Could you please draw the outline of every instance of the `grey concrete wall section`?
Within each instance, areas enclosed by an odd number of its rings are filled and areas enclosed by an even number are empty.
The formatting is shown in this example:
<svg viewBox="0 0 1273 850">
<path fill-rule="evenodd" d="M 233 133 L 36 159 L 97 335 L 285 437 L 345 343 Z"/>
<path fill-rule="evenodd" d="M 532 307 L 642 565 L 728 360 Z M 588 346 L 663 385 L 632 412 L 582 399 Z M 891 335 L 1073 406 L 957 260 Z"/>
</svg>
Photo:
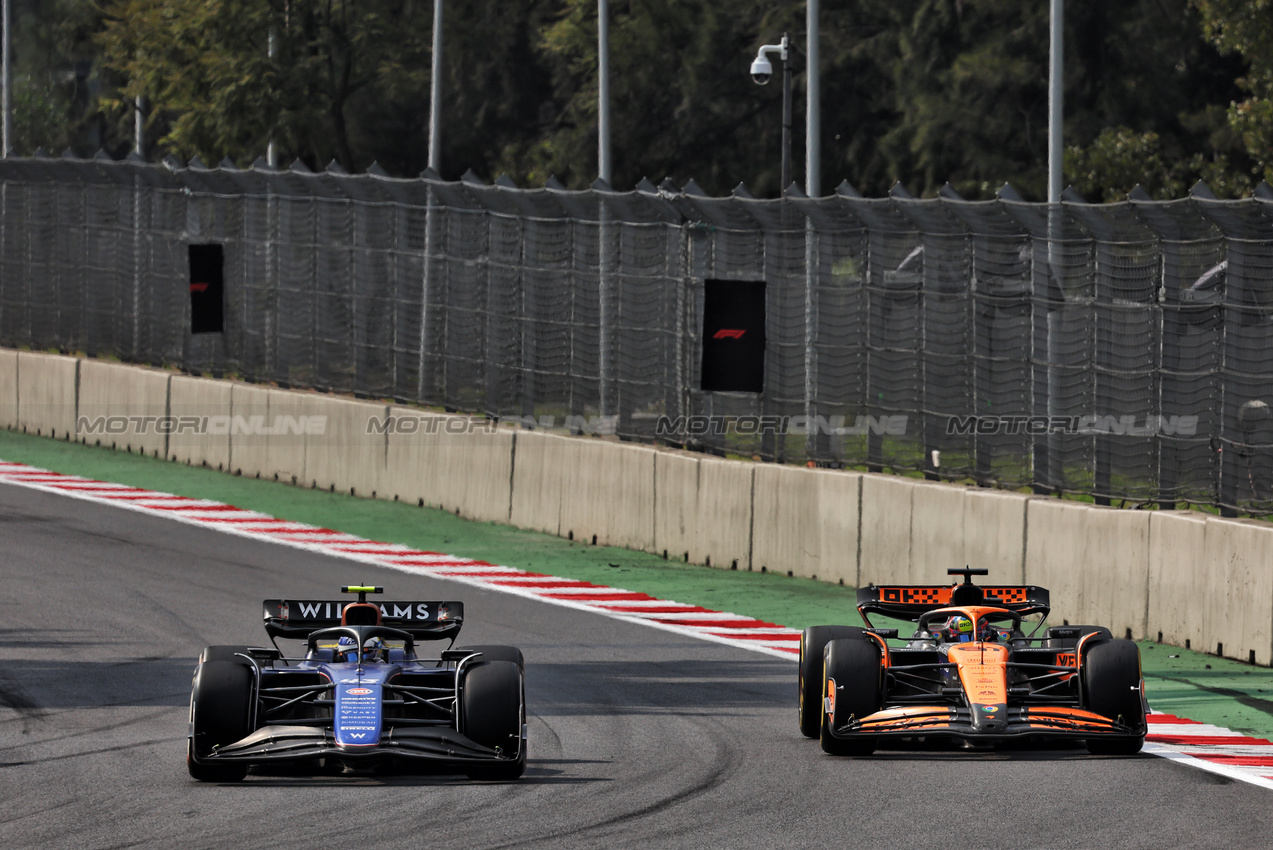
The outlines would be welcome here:
<svg viewBox="0 0 1273 850">
<path fill-rule="evenodd" d="M 481 418 L 448 417 L 449 429 L 444 426 L 440 433 L 432 436 L 432 466 L 430 487 L 436 495 L 436 504 L 469 519 L 507 523 L 509 518 L 514 456 L 514 431 L 509 428 L 490 429 Z"/>
<path fill-rule="evenodd" d="M 988 582 L 1006 584 L 1025 583 L 1024 554 L 1026 507 L 1030 497 L 1021 494 L 969 487 L 964 494 L 962 526 L 963 560 L 968 565 L 989 569 Z"/>
<path fill-rule="evenodd" d="M 229 463 L 226 471 L 249 477 L 272 477 L 271 466 L 268 455 L 267 437 L 262 434 L 241 433 L 247 428 L 239 428 L 240 433 L 234 433 L 233 426 L 229 439 Z M 233 422 L 245 425 L 254 422 L 269 422 L 271 389 L 264 387 L 235 383 L 231 385 L 231 409 Z M 290 483 L 299 483 L 303 480 L 299 477 L 294 482 L 290 478 L 284 479 Z"/>
<path fill-rule="evenodd" d="M 1206 553 L 1207 515 L 1195 512 L 1175 511 L 1151 511 L 1150 516 L 1150 535 L 1148 601 L 1148 636 L 1156 638 L 1160 632 L 1164 642 L 1179 646 L 1189 645 L 1201 649 L 1211 646 L 1210 601 L 1213 573 L 1208 567 Z M 1199 600 L 1207 600 L 1207 604 L 1199 604 Z"/>
<path fill-rule="evenodd" d="M 670 559 L 680 557 L 695 563 L 703 563 L 704 554 L 698 550 L 696 535 L 699 526 L 700 472 L 701 456 L 675 452 L 657 452 L 654 463 L 654 484 L 655 488 L 653 552 L 665 552 Z M 713 563 L 718 567 L 722 565 L 718 557 Z M 745 569 L 748 563 L 744 560 L 741 566 Z M 750 503 L 750 489 L 747 496 Z"/>
<path fill-rule="evenodd" d="M 567 532 L 561 530 L 561 506 L 566 466 L 573 456 L 569 449 L 574 439 L 540 432 L 518 431 L 515 435 L 515 442 L 510 515 L 510 525 L 564 536 Z"/>
<path fill-rule="evenodd" d="M 232 384 L 222 381 L 174 374 L 171 378 L 169 389 L 169 414 L 177 423 L 177 428 L 168 438 L 168 456 L 170 460 L 220 470 L 228 469 L 230 461 L 230 424 L 233 411 L 231 400 Z M 182 425 L 182 420 L 200 422 L 200 428 L 196 430 Z"/>
<path fill-rule="evenodd" d="M 302 393 L 293 393 L 304 406 L 306 419 L 295 424 L 304 430 L 305 471 L 311 485 L 317 488 L 367 496 L 377 495 L 384 485 L 386 469 L 387 435 L 380 427 L 388 415 L 389 405 Z M 283 441 L 287 436 L 281 435 L 273 439 Z M 313 417 L 322 417 L 321 423 Z"/>
<path fill-rule="evenodd" d="M 670 450 L 657 452 L 655 460 L 655 519 L 653 551 L 694 563 L 723 568 L 751 568 L 752 502 L 754 465 Z"/>
<path fill-rule="evenodd" d="M 1208 604 L 1209 638 L 1207 645 L 1192 648 L 1246 661 L 1253 657 L 1256 664 L 1270 665 L 1273 661 L 1273 529 L 1265 523 L 1209 517 L 1206 522 L 1205 568 L 1210 578 L 1207 601 L 1195 600 L 1196 604 Z"/>
<path fill-rule="evenodd" d="M 268 414 L 265 419 L 266 465 L 259 477 L 287 481 L 293 479 L 308 486 L 317 487 L 317 479 L 309 464 L 308 449 L 311 436 L 308 432 L 311 428 L 326 427 L 326 407 L 331 398 L 310 392 L 270 389 L 268 401 Z M 329 480 L 325 489 L 335 490 L 335 483 Z M 243 438 L 232 434 L 232 446 Z"/>
<path fill-rule="evenodd" d="M 12 350 L 0 349 L 0 427 L 11 428 L 19 427 L 18 404 L 18 353 Z"/>
<path fill-rule="evenodd" d="M 916 483 L 913 479 L 881 475 L 863 475 L 861 498 L 861 549 L 859 579 L 860 584 L 911 584 L 912 496 Z"/>
<path fill-rule="evenodd" d="M 935 484 L 911 486 L 910 563 L 907 581 L 920 584 L 945 584 L 951 581 L 947 570 L 966 566 L 968 561 L 965 551 L 970 536 L 965 521 L 967 488 L 956 485 Z"/>
<path fill-rule="evenodd" d="M 581 540 L 645 551 L 651 551 L 654 545 L 655 481 L 655 451 L 652 447 L 623 444 L 590 438 L 569 440 L 563 468 L 559 533 Z"/>
<path fill-rule="evenodd" d="M 159 422 L 167 415 L 170 374 L 164 372 L 93 359 L 85 359 L 80 362 L 76 439 L 86 443 L 142 453 L 155 457 L 165 456 L 169 435 Z"/>
<path fill-rule="evenodd" d="M 1120 638 L 1130 629 L 1133 638 L 1143 638 L 1147 630 L 1146 611 L 1149 577 L 1149 513 L 1034 498 L 1027 505 L 1029 532 L 1026 559 L 1027 583 L 1044 586 L 1051 590 L 1053 625 L 1065 621 L 1074 624 L 1106 625 Z"/>
<path fill-rule="evenodd" d="M 20 351 L 18 355 L 18 426 L 26 433 L 69 440 L 75 432 L 77 396 L 77 377 L 80 362 L 78 358 Z"/>
<path fill-rule="evenodd" d="M 731 568 L 736 561 L 740 569 L 757 568 L 751 557 L 755 464 L 703 457 L 698 464 L 698 490 L 695 503 L 691 558 L 696 563 L 710 563 L 714 567 Z"/>
<path fill-rule="evenodd" d="M 759 465 L 754 468 L 754 512 L 752 536 L 752 569 L 765 568 L 770 571 L 789 572 L 793 575 L 849 584 L 856 579 L 858 542 L 857 527 L 859 482 L 858 474 L 778 465 Z"/>
<path fill-rule="evenodd" d="M 417 409 L 393 406 L 388 411 L 393 426 L 386 435 L 386 467 L 382 486 L 377 492 L 380 497 L 412 504 L 438 506 L 435 446 L 431 436 L 445 417 L 421 412 Z"/>
</svg>

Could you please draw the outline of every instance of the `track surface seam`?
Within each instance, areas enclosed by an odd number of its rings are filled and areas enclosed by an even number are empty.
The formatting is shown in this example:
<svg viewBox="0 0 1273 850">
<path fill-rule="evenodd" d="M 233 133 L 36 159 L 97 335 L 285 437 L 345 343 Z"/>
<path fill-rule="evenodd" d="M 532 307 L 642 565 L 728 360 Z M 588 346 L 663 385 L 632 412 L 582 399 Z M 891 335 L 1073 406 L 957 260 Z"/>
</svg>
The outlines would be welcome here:
<svg viewBox="0 0 1273 850">
<path fill-rule="evenodd" d="M 425 575 L 572 608 L 767 655 L 795 660 L 801 630 L 613 587 L 537 573 L 488 562 L 366 539 L 347 533 L 288 520 L 210 500 L 192 498 L 49 471 L 19 463 L 0 461 L 0 481 L 16 485 L 117 507 L 240 536 L 275 543 L 412 574 Z M 1173 715 L 1152 713 L 1144 752 L 1250 784 L 1273 789 L 1273 742 Z"/>
</svg>

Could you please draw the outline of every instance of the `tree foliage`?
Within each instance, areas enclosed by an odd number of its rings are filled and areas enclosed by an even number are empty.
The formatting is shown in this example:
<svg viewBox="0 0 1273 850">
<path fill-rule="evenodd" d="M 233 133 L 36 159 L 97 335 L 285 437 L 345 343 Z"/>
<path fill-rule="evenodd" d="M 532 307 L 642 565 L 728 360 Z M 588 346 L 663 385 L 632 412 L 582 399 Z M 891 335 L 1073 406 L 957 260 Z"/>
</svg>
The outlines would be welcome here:
<svg viewBox="0 0 1273 850">
<path fill-rule="evenodd" d="M 104 147 L 117 156 L 129 147 L 135 98 L 147 98 L 153 153 L 250 164 L 274 141 L 284 156 L 321 169 L 330 159 L 355 172 L 376 161 L 393 175 L 417 175 L 427 160 L 433 0 L 18 0 L 27 37 L 19 51 L 21 145 Z M 1006 181 L 1032 199 L 1044 195 L 1047 161 L 1048 3 L 1012 0 L 850 0 L 821 4 L 822 191 L 846 179 L 866 195 L 880 195 L 899 179 L 916 195 L 933 195 L 947 182 L 968 198 L 988 198 Z M 1273 167 L 1273 0 L 1128 0 L 1122 3 L 1067 4 L 1065 100 L 1066 176 L 1090 200 L 1121 198 L 1137 183 L 1159 197 L 1177 196 L 1201 178 L 1221 195 L 1243 194 Z M 708 193 L 726 194 L 741 182 L 762 197 L 780 192 L 781 78 L 761 89 L 746 72 L 758 47 L 789 33 L 796 46 L 792 176 L 803 184 L 805 0 L 609 0 L 613 183 L 622 190 L 643 178 L 698 182 Z M 453 180 L 469 169 L 489 181 L 505 171 L 522 185 L 541 185 L 552 174 L 573 188 L 589 185 L 597 174 L 597 0 L 469 0 L 446 3 L 441 171 Z"/>
</svg>

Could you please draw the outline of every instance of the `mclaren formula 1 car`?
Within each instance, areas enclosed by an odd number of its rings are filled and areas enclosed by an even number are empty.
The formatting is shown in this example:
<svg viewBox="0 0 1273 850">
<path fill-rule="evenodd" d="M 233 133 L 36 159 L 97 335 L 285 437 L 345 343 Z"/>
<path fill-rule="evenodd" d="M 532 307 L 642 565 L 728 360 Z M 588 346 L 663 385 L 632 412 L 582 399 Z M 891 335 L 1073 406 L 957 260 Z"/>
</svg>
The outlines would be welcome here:
<svg viewBox="0 0 1273 850">
<path fill-rule="evenodd" d="M 523 774 L 527 753 L 522 654 L 507 645 L 444 649 L 433 659 L 418 656 L 419 642 L 446 640 L 452 646 L 464 620 L 460 602 L 421 601 L 370 603 L 366 595 L 383 592 L 380 587 L 352 586 L 341 590 L 358 594 L 358 601 L 265 599 L 264 626 L 274 648 L 211 646 L 204 649 L 195 668 L 190 706 L 187 761 L 189 772 L 196 780 L 225 782 L 243 780 L 249 767 L 357 771 L 384 768 L 412 772 L 462 773 L 477 779 L 513 780 Z M 276 638 L 304 641 L 300 657 L 285 658 Z"/>
<path fill-rule="evenodd" d="M 834 755 L 869 755 L 879 746 L 905 739 L 913 745 L 952 739 L 987 745 L 1032 739 L 1081 739 L 1092 754 L 1136 754 L 1142 747 L 1147 728 L 1139 650 L 1132 640 L 1114 639 L 1107 628 L 1096 626 L 1056 626 L 1043 629 L 1051 602 L 1048 590 L 1035 586 L 979 587 L 971 576 L 988 574 L 985 569 L 952 569 L 948 574 L 964 576 L 964 583 L 942 587 L 896 586 L 859 588 L 857 607 L 867 627 L 815 626 L 803 631 L 799 662 L 799 726 L 803 735 L 820 739 L 823 750 Z M 915 632 L 899 647 L 898 629 L 873 627 L 870 614 L 916 622 Z M 1029 635 L 1022 630 L 1024 617 L 1034 623 Z"/>
</svg>

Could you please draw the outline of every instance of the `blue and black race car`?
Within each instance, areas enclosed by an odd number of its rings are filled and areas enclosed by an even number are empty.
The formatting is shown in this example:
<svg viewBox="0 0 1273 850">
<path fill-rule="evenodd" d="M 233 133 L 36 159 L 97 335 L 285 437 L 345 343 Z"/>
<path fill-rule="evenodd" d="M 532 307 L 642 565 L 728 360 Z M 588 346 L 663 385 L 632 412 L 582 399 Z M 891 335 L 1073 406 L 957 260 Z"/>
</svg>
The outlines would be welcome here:
<svg viewBox="0 0 1273 850">
<path fill-rule="evenodd" d="M 442 601 L 367 602 L 367 594 L 384 592 L 379 586 L 348 586 L 341 591 L 358 594 L 358 601 L 265 599 L 264 626 L 274 648 L 211 645 L 202 651 L 194 676 L 190 708 L 187 762 L 190 775 L 199 781 L 241 781 L 253 765 L 361 771 L 382 768 L 410 772 L 461 773 L 475 779 L 514 780 L 524 772 L 527 751 L 523 657 L 517 648 L 505 646 L 452 647 L 463 623 L 463 603 Z M 417 642 L 447 640 L 451 646 L 431 660 L 417 657 Z M 304 640 L 304 657 L 286 658 L 276 638 Z"/>
</svg>

